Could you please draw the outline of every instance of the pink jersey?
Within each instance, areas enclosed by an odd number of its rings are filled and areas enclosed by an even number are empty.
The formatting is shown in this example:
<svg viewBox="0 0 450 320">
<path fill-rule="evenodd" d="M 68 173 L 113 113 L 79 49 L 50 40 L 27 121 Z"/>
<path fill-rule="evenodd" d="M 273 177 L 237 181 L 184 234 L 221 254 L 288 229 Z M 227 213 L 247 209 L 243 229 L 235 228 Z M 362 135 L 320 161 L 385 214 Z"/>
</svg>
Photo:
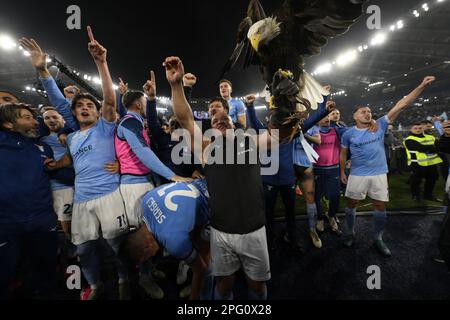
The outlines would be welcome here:
<svg viewBox="0 0 450 320">
<path fill-rule="evenodd" d="M 340 139 L 335 128 L 330 128 L 329 132 L 327 133 L 320 132 L 321 140 L 321 146 L 314 145 L 314 150 L 319 154 L 319 158 L 315 166 L 320 167 L 331 166 L 338 165 L 340 160 Z"/>
<path fill-rule="evenodd" d="M 120 166 L 120 172 L 123 176 L 125 174 L 142 176 L 147 175 L 151 172 L 140 160 L 133 151 L 127 141 L 118 137 L 117 132 L 115 135 L 115 146 L 117 159 L 119 160 Z M 143 125 L 142 132 L 143 136 L 149 147 L 150 147 L 150 139 Z M 131 118 L 135 117 L 132 115 L 128 114 L 122 118 L 119 125 L 125 120 Z"/>
</svg>

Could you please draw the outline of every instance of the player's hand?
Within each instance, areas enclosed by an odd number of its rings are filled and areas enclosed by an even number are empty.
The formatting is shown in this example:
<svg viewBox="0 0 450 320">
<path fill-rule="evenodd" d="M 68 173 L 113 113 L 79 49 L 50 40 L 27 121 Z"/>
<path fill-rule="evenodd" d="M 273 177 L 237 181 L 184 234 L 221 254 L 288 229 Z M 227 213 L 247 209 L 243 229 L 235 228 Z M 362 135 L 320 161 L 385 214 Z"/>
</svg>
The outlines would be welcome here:
<svg viewBox="0 0 450 320">
<path fill-rule="evenodd" d="M 56 160 L 52 158 L 47 158 L 44 160 L 44 164 L 48 170 L 54 170 L 56 166 Z"/>
<path fill-rule="evenodd" d="M 148 97 L 152 101 L 156 99 L 156 80 L 154 71 L 150 71 L 150 79 L 144 84 L 143 89 L 144 92 Z"/>
<path fill-rule="evenodd" d="M 30 54 L 30 59 L 33 66 L 38 70 L 42 71 L 47 70 L 47 62 L 48 55 L 44 53 L 38 44 L 34 39 L 22 38 L 19 40 L 19 44 Z"/>
<path fill-rule="evenodd" d="M 345 173 L 341 173 L 341 181 L 343 184 L 347 184 L 348 182 L 348 178 Z"/>
<path fill-rule="evenodd" d="M 437 79 L 433 76 L 426 76 L 423 80 L 421 84 L 422 87 L 426 87 L 427 86 L 431 83 Z"/>
<path fill-rule="evenodd" d="M 70 85 L 64 88 L 64 94 L 66 98 L 66 99 L 73 100 L 74 96 L 80 93 L 80 89 L 77 87 L 73 85 Z"/>
<path fill-rule="evenodd" d="M 172 181 L 177 182 L 188 182 L 188 183 L 193 181 L 193 179 L 191 178 L 183 177 L 176 175 L 175 175 L 169 179 Z"/>
<path fill-rule="evenodd" d="M 188 87 L 192 87 L 196 84 L 197 80 L 197 79 L 195 75 L 191 73 L 188 73 L 183 76 L 183 86 Z"/>
<path fill-rule="evenodd" d="M 108 172 L 112 174 L 116 174 L 120 172 L 120 163 L 117 161 L 110 163 L 106 163 L 104 167 L 104 169 Z"/>
<path fill-rule="evenodd" d="M 245 96 L 245 103 L 247 106 L 251 106 L 255 101 L 256 99 L 256 95 L 252 94 Z"/>
<path fill-rule="evenodd" d="M 324 89 L 330 93 L 331 91 L 331 87 L 332 89 L 331 85 L 327 85 L 323 86 Z"/>
<path fill-rule="evenodd" d="M 61 144 L 65 147 L 67 147 L 67 134 L 60 134 L 59 133 L 58 138 Z"/>
<path fill-rule="evenodd" d="M 128 85 L 128 83 L 125 83 L 122 78 L 119 77 L 119 91 L 121 95 L 123 95 L 129 90 Z"/>
<path fill-rule="evenodd" d="M 90 41 L 88 45 L 88 49 L 91 55 L 96 63 L 106 63 L 107 51 L 102 45 L 95 40 L 92 30 L 90 26 L 87 26 L 87 30 L 89 38 Z"/>
<path fill-rule="evenodd" d="M 172 85 L 179 83 L 181 83 L 182 80 L 184 75 L 184 67 L 182 62 L 180 58 L 176 57 L 167 57 L 163 63 L 164 68 L 165 66 L 166 72 L 166 77 L 169 83 Z"/>
<path fill-rule="evenodd" d="M 191 177 L 194 179 L 202 179 L 205 177 L 197 170 L 195 170 L 192 175 Z"/>
</svg>

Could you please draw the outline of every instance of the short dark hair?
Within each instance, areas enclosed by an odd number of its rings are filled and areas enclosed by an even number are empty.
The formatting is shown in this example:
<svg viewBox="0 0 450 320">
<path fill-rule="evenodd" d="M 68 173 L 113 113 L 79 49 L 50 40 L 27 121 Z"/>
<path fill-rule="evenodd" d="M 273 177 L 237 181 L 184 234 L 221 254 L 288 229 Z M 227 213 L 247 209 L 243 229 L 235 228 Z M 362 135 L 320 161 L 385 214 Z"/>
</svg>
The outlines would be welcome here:
<svg viewBox="0 0 450 320">
<path fill-rule="evenodd" d="M 87 99 L 92 101 L 95 105 L 98 111 L 101 109 L 101 105 L 99 101 L 91 94 L 87 93 L 78 93 L 73 99 L 71 107 L 74 110 L 79 100 L 83 99 Z"/>
<path fill-rule="evenodd" d="M 140 91 L 134 91 L 130 90 L 132 91 L 127 91 L 122 98 L 122 103 L 127 109 L 131 107 L 135 101 L 136 101 L 144 96 L 144 93 Z"/>
<path fill-rule="evenodd" d="M 224 83 L 224 82 L 229 84 L 231 88 L 232 86 L 233 88 L 232 82 L 230 80 L 226 79 L 223 79 L 219 81 L 219 87 L 220 85 L 220 84 Z"/>
<path fill-rule="evenodd" d="M 370 108 L 369 106 L 365 105 L 360 105 L 356 106 L 353 110 L 352 114 L 354 114 L 359 110 L 363 108 Z"/>
<path fill-rule="evenodd" d="M 119 256 L 125 260 L 128 263 L 135 266 L 141 262 L 141 254 L 143 245 L 145 245 L 145 241 L 151 239 L 152 256 L 154 256 L 160 248 L 158 243 L 152 232 L 149 232 L 145 224 L 140 227 L 132 231 L 127 235 L 125 239 L 121 244 L 119 248 Z M 148 233 L 147 239 L 142 238 Z"/>
<path fill-rule="evenodd" d="M 215 102 L 220 102 L 226 111 L 228 115 L 230 110 L 229 104 L 226 100 L 221 97 L 216 97 L 211 100 L 208 105 L 208 109 L 211 104 Z"/>
<path fill-rule="evenodd" d="M 433 124 L 431 121 L 427 120 L 424 120 L 420 121 L 420 124 Z"/>
<path fill-rule="evenodd" d="M 45 106 L 41 108 L 40 107 L 39 112 L 43 115 L 45 112 L 50 111 L 57 111 L 55 107 L 51 106 Z"/>
<path fill-rule="evenodd" d="M 14 123 L 19 119 L 21 114 L 21 110 L 28 110 L 35 117 L 35 113 L 29 105 L 23 104 L 13 103 L 9 103 L 11 104 L 4 104 L 0 109 L 0 130 L 4 130 L 6 129 L 2 126 L 7 122 L 12 123 Z"/>
<path fill-rule="evenodd" d="M 0 89 L 0 92 L 3 92 L 8 94 L 12 96 L 18 100 L 19 101 L 20 101 L 19 97 L 15 94 L 8 90 L 6 90 Z"/>
<path fill-rule="evenodd" d="M 416 126 L 420 126 L 423 124 L 420 122 L 415 122 L 411 124 L 411 127 Z"/>
</svg>

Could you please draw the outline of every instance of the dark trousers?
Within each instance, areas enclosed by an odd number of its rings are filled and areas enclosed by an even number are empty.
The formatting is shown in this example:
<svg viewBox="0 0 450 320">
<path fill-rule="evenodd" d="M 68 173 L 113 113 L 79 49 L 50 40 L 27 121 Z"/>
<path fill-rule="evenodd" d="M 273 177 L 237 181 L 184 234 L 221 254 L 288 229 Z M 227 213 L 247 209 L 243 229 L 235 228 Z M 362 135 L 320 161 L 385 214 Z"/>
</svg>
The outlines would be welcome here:
<svg viewBox="0 0 450 320">
<path fill-rule="evenodd" d="M 281 196 L 285 209 L 285 214 L 288 234 L 291 239 L 289 240 L 294 240 L 296 235 L 295 208 L 295 200 L 296 196 L 295 191 L 295 185 L 277 186 L 270 185 L 264 184 L 265 197 L 266 205 L 266 224 L 267 238 L 270 243 L 274 240 L 274 225 L 275 219 L 274 214 L 277 197 L 280 191 Z"/>
<path fill-rule="evenodd" d="M 438 170 L 438 165 L 434 165 L 425 167 L 417 165 L 411 165 L 412 172 L 411 181 L 411 193 L 413 197 L 421 197 L 421 185 L 423 178 L 425 181 L 423 195 L 424 198 L 429 198 L 433 197 L 433 191 L 436 183 L 439 177 Z"/>
<path fill-rule="evenodd" d="M 328 169 L 314 168 L 315 182 L 315 200 L 317 208 L 318 220 L 323 220 L 324 216 L 324 209 L 321 202 L 321 198 L 325 196 L 329 199 L 329 217 L 335 217 L 339 209 L 340 191 L 341 187 L 340 176 L 340 170 L 338 166 L 338 168 Z"/>
<path fill-rule="evenodd" d="M 53 292 L 57 261 L 57 257 L 58 237 L 56 229 L 56 215 L 51 213 L 52 217 L 38 219 L 26 223 L 6 224 L 0 224 L 0 300 L 5 300 L 8 296 L 8 287 L 14 279 L 19 265 L 23 263 L 27 268 L 23 274 L 32 276 L 26 286 L 31 290 L 33 297 L 40 299 L 50 298 Z"/>
</svg>

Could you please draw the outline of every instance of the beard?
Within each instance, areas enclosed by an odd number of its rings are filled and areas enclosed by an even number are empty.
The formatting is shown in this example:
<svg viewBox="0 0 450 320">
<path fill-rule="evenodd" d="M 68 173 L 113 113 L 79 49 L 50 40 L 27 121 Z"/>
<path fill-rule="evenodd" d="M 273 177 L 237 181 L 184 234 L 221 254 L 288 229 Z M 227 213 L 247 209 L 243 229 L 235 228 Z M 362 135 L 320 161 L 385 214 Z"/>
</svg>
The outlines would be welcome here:
<svg viewBox="0 0 450 320">
<path fill-rule="evenodd" d="M 23 130 L 19 131 L 22 135 L 28 138 L 39 138 L 39 130 L 36 128 L 31 129 Z"/>
</svg>

